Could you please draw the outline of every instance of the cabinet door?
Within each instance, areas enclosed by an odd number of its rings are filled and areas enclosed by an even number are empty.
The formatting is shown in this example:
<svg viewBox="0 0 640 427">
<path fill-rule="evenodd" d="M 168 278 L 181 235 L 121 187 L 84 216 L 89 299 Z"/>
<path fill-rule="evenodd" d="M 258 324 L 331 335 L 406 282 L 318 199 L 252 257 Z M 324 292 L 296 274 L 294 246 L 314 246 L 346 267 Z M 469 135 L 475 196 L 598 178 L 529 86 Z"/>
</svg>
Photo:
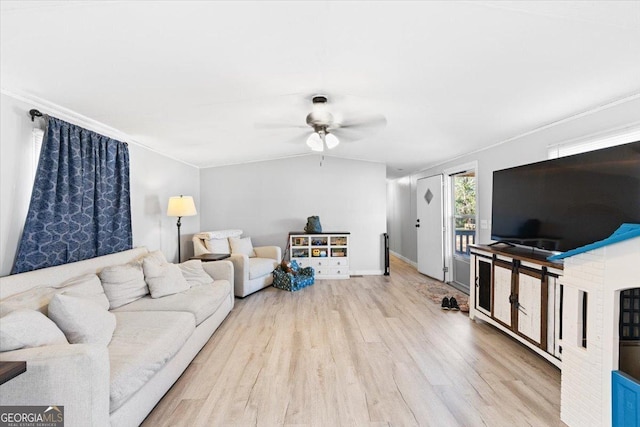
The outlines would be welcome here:
<svg viewBox="0 0 640 427">
<path fill-rule="evenodd" d="M 540 312 L 541 306 L 540 302 L 541 288 L 541 283 L 539 278 L 532 277 L 526 274 L 518 273 L 518 332 L 538 343 L 540 342 Z"/>
<path fill-rule="evenodd" d="M 476 271 L 475 280 L 475 308 L 480 311 L 488 315 L 491 315 L 491 299 L 492 261 L 489 259 L 483 259 L 476 255 L 476 260 L 475 267 Z"/>
<path fill-rule="evenodd" d="M 508 263 L 504 263 L 504 265 L 498 261 L 494 262 L 493 279 L 493 289 L 494 293 L 493 300 L 493 312 L 492 316 L 510 328 L 512 324 L 512 305 L 510 301 L 512 290 L 512 268 Z"/>
<path fill-rule="evenodd" d="M 543 322 L 546 326 L 546 318 L 543 318 L 543 312 L 542 308 L 543 295 L 546 303 L 546 283 L 543 284 L 543 277 L 541 273 L 524 271 L 520 270 L 517 279 L 518 284 L 517 289 L 518 301 L 517 308 L 518 324 L 518 332 L 538 344 L 542 344 L 543 339 L 546 344 L 546 327 L 543 332 Z M 544 314 L 546 317 L 546 310 Z"/>
</svg>

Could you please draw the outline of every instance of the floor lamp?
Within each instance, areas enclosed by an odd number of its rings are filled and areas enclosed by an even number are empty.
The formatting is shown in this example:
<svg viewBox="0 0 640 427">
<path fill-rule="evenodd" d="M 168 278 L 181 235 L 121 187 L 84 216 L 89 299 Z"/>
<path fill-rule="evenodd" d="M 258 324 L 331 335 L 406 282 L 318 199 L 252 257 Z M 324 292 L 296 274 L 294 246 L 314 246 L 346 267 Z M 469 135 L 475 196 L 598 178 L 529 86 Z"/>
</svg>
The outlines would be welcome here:
<svg viewBox="0 0 640 427">
<path fill-rule="evenodd" d="M 167 212 L 167 216 L 173 217 L 177 217 L 178 243 L 178 263 L 181 263 L 181 243 L 180 236 L 181 218 L 184 216 L 193 216 L 197 214 L 196 208 L 194 202 L 193 197 L 180 195 L 180 196 L 169 197 Z"/>
</svg>

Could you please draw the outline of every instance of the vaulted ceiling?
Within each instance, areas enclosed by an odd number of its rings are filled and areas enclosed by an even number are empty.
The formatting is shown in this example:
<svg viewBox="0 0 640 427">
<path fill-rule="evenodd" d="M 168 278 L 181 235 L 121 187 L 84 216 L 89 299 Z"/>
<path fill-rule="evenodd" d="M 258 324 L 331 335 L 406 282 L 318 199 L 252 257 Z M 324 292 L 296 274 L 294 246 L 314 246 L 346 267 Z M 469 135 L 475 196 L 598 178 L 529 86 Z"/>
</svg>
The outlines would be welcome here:
<svg viewBox="0 0 640 427">
<path fill-rule="evenodd" d="M 388 177 L 401 176 L 467 152 L 486 147 L 610 102 L 640 93 L 640 1 L 535 2 L 523 1 L 404 2 L 365 1 L 343 2 L 293 2 L 5 1 L 1 2 L 1 83 L 3 92 L 55 104 L 124 132 L 132 141 L 198 167 L 225 165 L 307 154 L 305 121 L 314 93 L 326 94 L 333 114 L 351 121 L 374 113 L 386 116 L 385 128 L 357 133 L 329 153 L 335 156 L 386 163 Z"/>
</svg>

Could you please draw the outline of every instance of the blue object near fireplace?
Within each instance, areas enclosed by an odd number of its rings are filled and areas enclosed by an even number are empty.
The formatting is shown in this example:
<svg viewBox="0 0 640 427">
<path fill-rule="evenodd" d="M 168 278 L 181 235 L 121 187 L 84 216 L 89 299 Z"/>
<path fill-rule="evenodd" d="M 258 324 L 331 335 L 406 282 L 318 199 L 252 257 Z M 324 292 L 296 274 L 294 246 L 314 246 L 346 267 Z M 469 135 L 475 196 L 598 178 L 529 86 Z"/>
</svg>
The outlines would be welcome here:
<svg viewBox="0 0 640 427">
<path fill-rule="evenodd" d="M 640 382 L 620 371 L 612 371 L 612 427 L 640 427 Z"/>
</svg>

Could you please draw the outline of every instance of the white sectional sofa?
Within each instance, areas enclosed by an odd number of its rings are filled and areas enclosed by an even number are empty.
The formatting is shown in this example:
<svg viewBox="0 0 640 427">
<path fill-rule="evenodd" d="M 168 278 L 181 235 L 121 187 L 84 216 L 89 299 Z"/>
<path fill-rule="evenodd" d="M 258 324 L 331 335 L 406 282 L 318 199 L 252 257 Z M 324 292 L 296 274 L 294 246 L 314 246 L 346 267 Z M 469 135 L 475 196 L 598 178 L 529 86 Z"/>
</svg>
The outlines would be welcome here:
<svg viewBox="0 0 640 427">
<path fill-rule="evenodd" d="M 115 329 L 108 345 L 96 343 L 82 344 L 61 343 L 13 350 L 0 353 L 0 361 L 27 361 L 27 371 L 0 386 L 0 405 L 53 405 L 64 406 L 65 426 L 138 426 L 183 372 L 232 309 L 234 304 L 232 262 L 202 263 L 202 269 L 214 279 L 213 283 L 193 285 L 187 290 L 158 298 L 146 295 L 107 312 L 106 316 L 115 317 Z M 67 290 L 70 279 L 99 273 L 105 268 L 134 262 L 148 255 L 146 247 L 64 265 L 0 278 L 0 315 L 5 316 L 20 309 L 38 310 L 47 314 L 48 303 L 56 293 L 74 294 Z M 0 317 L 0 332 L 4 324 Z M 9 321 L 4 328 L 9 329 Z"/>
</svg>

